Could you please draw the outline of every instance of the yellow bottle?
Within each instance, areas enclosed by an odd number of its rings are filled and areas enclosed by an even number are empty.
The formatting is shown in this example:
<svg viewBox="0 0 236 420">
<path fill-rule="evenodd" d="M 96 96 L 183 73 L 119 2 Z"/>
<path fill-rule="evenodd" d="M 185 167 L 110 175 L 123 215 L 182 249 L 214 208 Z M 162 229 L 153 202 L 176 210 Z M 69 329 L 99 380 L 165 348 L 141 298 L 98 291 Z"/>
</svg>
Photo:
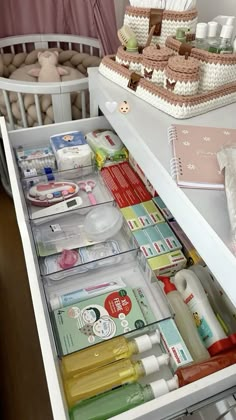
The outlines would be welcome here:
<svg viewBox="0 0 236 420">
<path fill-rule="evenodd" d="M 132 362 L 130 359 L 117 361 L 94 371 L 91 371 L 87 374 L 83 374 L 77 375 L 65 381 L 65 391 L 68 404 L 70 408 L 77 402 L 91 397 L 98 394 L 109 390 L 113 388 L 128 383 L 136 382 L 140 377 L 148 375 L 158 371 L 162 365 L 167 365 L 169 361 L 169 356 L 166 354 L 162 354 L 161 356 L 157 357 L 153 355 L 142 359 L 136 362 Z"/>
<path fill-rule="evenodd" d="M 117 337 L 106 342 L 103 342 L 75 353 L 69 355 L 62 358 L 61 365 L 62 374 L 65 379 L 81 373 L 90 371 L 122 359 L 126 359 L 135 354 L 141 353 L 152 349 L 153 345 L 160 343 L 160 332 L 157 330 L 149 335 L 146 334 L 128 341 L 124 336 Z"/>
</svg>

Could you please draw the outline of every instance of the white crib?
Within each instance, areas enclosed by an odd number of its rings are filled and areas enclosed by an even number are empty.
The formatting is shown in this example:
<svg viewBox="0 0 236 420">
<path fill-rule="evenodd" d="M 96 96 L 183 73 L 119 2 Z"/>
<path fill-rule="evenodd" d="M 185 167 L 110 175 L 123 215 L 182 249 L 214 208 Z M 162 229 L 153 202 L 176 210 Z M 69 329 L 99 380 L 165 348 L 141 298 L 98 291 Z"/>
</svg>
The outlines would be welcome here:
<svg viewBox="0 0 236 420">
<path fill-rule="evenodd" d="M 5 115 L 10 131 L 19 128 L 14 120 L 9 97 L 11 91 L 17 94 L 22 123 L 22 127 L 26 128 L 29 126 L 27 121 L 25 108 L 23 99 L 25 94 L 29 94 L 33 95 L 37 117 L 37 125 L 43 125 L 42 114 L 39 99 L 40 95 L 51 95 L 52 106 L 55 123 L 72 120 L 71 101 L 71 92 L 80 92 L 81 98 L 81 106 L 82 118 L 86 118 L 88 115 L 86 111 L 86 91 L 88 91 L 88 78 L 86 77 L 70 81 L 51 83 L 25 82 L 9 79 L 5 77 L 0 77 L 0 89 L 2 92 L 7 115 Z M 28 53 L 33 44 L 34 49 L 46 49 L 52 47 L 60 48 L 70 50 L 75 50 L 81 53 L 86 52 L 91 56 L 97 56 L 101 57 L 101 50 L 99 41 L 97 39 L 78 36 L 55 34 L 37 34 L 24 36 L 10 37 L 0 39 L 0 53 L 4 54 L 9 51 L 13 54 L 20 52 Z"/>
</svg>

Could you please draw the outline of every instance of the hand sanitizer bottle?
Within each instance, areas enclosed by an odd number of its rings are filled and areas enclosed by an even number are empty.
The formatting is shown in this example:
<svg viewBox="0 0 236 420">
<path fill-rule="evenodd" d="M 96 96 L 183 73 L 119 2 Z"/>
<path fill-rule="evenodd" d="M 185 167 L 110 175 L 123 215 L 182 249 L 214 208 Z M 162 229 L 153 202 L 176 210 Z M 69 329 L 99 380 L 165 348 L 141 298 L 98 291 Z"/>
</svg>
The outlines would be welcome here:
<svg viewBox="0 0 236 420">
<path fill-rule="evenodd" d="M 217 53 L 224 54 L 226 54 L 233 53 L 232 36 L 234 28 L 233 25 L 231 25 L 225 24 L 227 25 L 223 25 L 220 36 L 220 39 L 217 50 Z"/>
<path fill-rule="evenodd" d="M 218 42 L 217 33 L 218 27 L 218 23 L 214 21 L 210 21 L 209 23 L 208 21 L 208 35 L 207 42 L 209 46 L 208 51 L 211 52 L 217 52 Z"/>
<path fill-rule="evenodd" d="M 151 383 L 147 385 L 143 385 L 136 383 L 127 384 L 112 390 L 80 402 L 70 410 L 70 420 L 102 420 L 110 418 L 156 398 L 178 388 L 178 377 L 175 375 L 174 377 L 168 380 L 162 379 Z"/>
<path fill-rule="evenodd" d="M 167 354 L 163 354 L 157 357 L 153 355 L 136 361 L 132 361 L 129 359 L 117 361 L 93 371 L 90 371 L 86 374 L 77 375 L 65 381 L 64 386 L 68 404 L 71 407 L 80 400 L 89 398 L 127 383 L 131 383 L 135 382 L 140 378 L 158 372 L 162 366 L 169 364 L 169 357 Z"/>
<path fill-rule="evenodd" d="M 208 50 L 207 35 L 208 30 L 208 26 L 207 23 L 198 23 L 196 27 L 196 37 L 194 43 L 193 41 L 193 45 L 196 49 L 197 48 L 205 50 Z"/>
</svg>

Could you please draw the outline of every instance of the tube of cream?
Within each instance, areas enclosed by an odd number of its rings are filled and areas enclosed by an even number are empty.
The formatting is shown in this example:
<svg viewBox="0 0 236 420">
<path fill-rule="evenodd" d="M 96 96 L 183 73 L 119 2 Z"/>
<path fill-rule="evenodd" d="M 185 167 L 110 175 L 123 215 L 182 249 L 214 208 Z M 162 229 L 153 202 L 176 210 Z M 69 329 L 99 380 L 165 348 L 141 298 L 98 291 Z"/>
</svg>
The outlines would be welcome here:
<svg viewBox="0 0 236 420">
<path fill-rule="evenodd" d="M 56 293 L 50 296 L 49 302 L 52 310 L 60 309 L 60 308 L 76 303 L 101 294 L 107 292 L 114 290 L 120 289 L 120 288 L 125 286 L 125 284 L 121 278 L 116 279 L 110 282 L 106 282 L 98 284 L 85 288 L 76 290 L 69 293 L 63 294 L 61 295 Z"/>
</svg>

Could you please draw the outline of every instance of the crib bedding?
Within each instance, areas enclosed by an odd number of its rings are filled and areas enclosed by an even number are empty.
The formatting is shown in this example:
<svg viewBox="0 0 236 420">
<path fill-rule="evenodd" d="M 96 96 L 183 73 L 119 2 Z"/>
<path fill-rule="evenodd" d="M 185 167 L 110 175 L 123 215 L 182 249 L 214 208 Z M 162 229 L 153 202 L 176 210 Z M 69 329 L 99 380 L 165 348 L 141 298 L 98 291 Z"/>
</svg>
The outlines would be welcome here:
<svg viewBox="0 0 236 420">
<path fill-rule="evenodd" d="M 39 67 L 37 60 L 38 51 L 44 51 L 44 49 L 38 49 L 28 53 L 16 53 L 18 54 L 6 53 L 0 55 L 0 77 L 8 78 L 13 80 L 26 81 L 38 83 L 36 78 L 27 73 L 32 68 Z M 68 70 L 69 74 L 61 77 L 61 81 L 65 81 L 78 79 L 86 77 L 88 67 L 98 66 L 101 60 L 99 57 L 90 55 L 86 53 L 82 53 L 72 50 L 63 50 L 59 48 L 49 48 L 49 50 L 56 50 L 59 54 L 58 60 L 60 65 Z M 28 126 L 36 126 L 38 123 L 34 95 L 26 93 L 22 95 Z M 53 109 L 51 95 L 39 95 L 39 99 L 43 124 L 49 124 L 54 123 Z M 9 99 L 15 124 L 22 127 L 22 118 L 20 110 L 19 102 L 17 93 L 13 92 L 9 92 Z M 72 119 L 80 119 L 82 116 L 82 111 L 81 96 L 79 92 L 73 92 L 71 96 Z M 0 89 L 0 113 L 7 118 L 7 112 L 4 97 Z M 88 109 L 89 96 L 86 92 L 86 101 Z M 1 90 L 1 82 L 0 87 Z"/>
</svg>

